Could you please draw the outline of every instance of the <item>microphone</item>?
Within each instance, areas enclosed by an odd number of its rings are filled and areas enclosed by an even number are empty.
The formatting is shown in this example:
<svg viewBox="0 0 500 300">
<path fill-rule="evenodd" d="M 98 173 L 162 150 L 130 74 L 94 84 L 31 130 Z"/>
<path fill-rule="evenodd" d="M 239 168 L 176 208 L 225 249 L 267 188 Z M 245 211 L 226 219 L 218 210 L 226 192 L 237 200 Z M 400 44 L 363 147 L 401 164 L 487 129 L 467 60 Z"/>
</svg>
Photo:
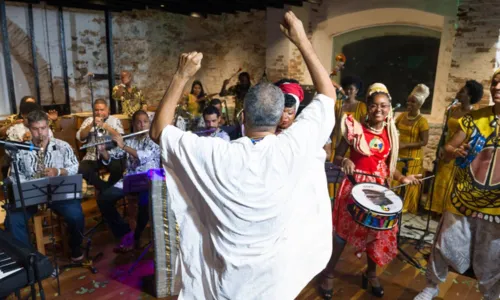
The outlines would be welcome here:
<svg viewBox="0 0 500 300">
<path fill-rule="evenodd" d="M 459 100 L 458 99 L 454 99 L 450 105 L 447 107 L 451 107 L 457 104 L 458 102 L 459 104 Z"/>
<path fill-rule="evenodd" d="M 397 109 L 401 107 L 401 104 L 399 103 L 397 103 L 392 110 L 393 112 Z"/>
<path fill-rule="evenodd" d="M 31 143 L 29 144 L 20 142 L 8 141 L 0 140 L 0 145 L 2 145 L 7 149 L 25 150 L 32 151 L 39 151 L 41 150 L 40 147 L 34 146 L 35 145 Z"/>
</svg>

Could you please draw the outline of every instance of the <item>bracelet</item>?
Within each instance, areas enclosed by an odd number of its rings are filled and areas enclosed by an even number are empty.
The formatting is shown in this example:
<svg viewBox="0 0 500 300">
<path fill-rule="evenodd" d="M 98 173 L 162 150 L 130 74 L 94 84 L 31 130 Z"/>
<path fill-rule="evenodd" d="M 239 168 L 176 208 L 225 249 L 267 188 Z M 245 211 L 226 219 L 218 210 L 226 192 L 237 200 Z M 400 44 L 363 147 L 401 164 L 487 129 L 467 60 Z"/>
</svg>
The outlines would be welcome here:
<svg viewBox="0 0 500 300">
<path fill-rule="evenodd" d="M 61 174 L 61 169 L 57 168 L 57 176 L 60 176 Z"/>
</svg>

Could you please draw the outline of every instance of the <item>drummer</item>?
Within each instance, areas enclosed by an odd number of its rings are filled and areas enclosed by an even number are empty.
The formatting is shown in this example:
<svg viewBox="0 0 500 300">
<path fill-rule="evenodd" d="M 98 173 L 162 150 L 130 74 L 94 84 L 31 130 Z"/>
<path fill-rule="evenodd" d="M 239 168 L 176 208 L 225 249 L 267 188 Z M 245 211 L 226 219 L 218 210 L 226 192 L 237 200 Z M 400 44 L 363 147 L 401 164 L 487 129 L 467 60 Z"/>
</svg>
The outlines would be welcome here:
<svg viewBox="0 0 500 300">
<path fill-rule="evenodd" d="M 133 79 L 133 74 L 129 71 L 122 71 L 120 74 L 121 83 L 113 88 L 112 94 L 112 98 L 116 101 L 120 102 L 122 107 L 121 112 L 122 114 L 126 114 L 130 117 L 137 111 L 141 109 L 147 112 L 147 103 L 141 90 L 135 86 L 132 85 Z"/>
<path fill-rule="evenodd" d="M 382 83 L 375 83 L 368 89 L 367 100 L 368 112 L 366 120 L 360 123 L 351 115 L 344 115 L 340 124 L 343 137 L 336 149 L 334 163 L 342 167 L 343 171 L 356 181 L 352 182 L 346 177 L 342 182 L 334 204 L 333 219 L 334 238 L 332 256 L 326 268 L 322 273 L 322 281 L 319 287 L 324 299 L 331 299 L 333 292 L 333 272 L 347 241 L 354 246 L 357 256 L 361 257 L 362 253 L 366 251 L 368 266 L 367 271 L 362 276 L 362 287 L 367 288 L 368 282 L 372 288 L 371 292 L 374 296 L 383 297 L 384 291 L 376 275 L 376 265 L 382 266 L 387 264 L 397 255 L 397 225 L 393 229 L 380 231 L 370 229 L 355 222 L 352 218 L 347 209 L 353 185 L 357 183 L 370 182 L 385 185 L 392 178 L 402 183 L 418 184 L 421 175 L 414 175 L 402 176 L 396 168 L 399 144 L 395 125 L 392 117 L 391 98 L 387 88 Z M 349 158 L 343 157 L 349 148 L 351 154 Z"/>
<path fill-rule="evenodd" d="M 80 163 L 78 173 L 82 175 L 89 185 L 93 185 L 96 189 L 101 191 L 113 185 L 121 179 L 123 171 L 122 161 L 118 160 L 113 160 L 110 164 L 105 165 L 99 160 L 97 160 L 96 150 L 95 146 L 87 149 L 87 153 Z M 114 136 L 124 134 L 124 130 L 120 120 L 113 116 L 109 115 L 109 108 L 107 102 L 103 99 L 97 99 L 94 104 L 95 118 L 95 123 L 98 131 L 97 136 L 104 136 L 109 135 Z M 94 130 L 93 121 L 93 117 L 87 117 L 76 134 L 76 139 L 83 143 L 92 142 L 96 139 L 93 136 Z M 111 173 L 107 182 L 103 181 L 99 176 L 99 169 L 104 167 Z"/>
</svg>

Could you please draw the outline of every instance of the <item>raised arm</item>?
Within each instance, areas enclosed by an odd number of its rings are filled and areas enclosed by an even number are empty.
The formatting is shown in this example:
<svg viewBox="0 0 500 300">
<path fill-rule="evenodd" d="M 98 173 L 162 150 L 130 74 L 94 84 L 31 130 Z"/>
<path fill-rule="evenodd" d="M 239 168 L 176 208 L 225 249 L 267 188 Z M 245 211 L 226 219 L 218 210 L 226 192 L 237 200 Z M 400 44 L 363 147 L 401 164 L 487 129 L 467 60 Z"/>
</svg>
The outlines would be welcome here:
<svg viewBox="0 0 500 300">
<path fill-rule="evenodd" d="M 189 79 L 196 73 L 201 66 L 201 61 L 203 57 L 202 53 L 195 52 L 185 53 L 180 56 L 178 67 L 171 82 L 158 107 L 150 131 L 150 138 L 157 143 L 159 142 L 162 131 L 166 126 L 172 124 L 178 100 L 181 96 L 184 88 Z"/>
<path fill-rule="evenodd" d="M 322 65 L 306 35 L 302 22 L 297 18 L 293 12 L 289 11 L 285 15 L 283 23 L 280 26 L 281 30 L 288 38 L 291 42 L 295 44 L 301 53 L 310 73 L 314 85 L 318 93 L 323 94 L 335 100 L 336 98 L 336 92 L 334 86 L 333 86 L 328 73 Z"/>
</svg>

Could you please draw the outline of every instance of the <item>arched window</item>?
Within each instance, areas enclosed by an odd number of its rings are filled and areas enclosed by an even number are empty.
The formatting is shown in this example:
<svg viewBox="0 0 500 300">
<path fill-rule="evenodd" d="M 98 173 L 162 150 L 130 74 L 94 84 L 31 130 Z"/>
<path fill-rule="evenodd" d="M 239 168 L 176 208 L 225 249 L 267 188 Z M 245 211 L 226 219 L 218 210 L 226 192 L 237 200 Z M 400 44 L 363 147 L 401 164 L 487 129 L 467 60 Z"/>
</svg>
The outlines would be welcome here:
<svg viewBox="0 0 500 300">
<path fill-rule="evenodd" d="M 396 25 L 388 25 L 359 29 L 334 36 L 333 41 L 334 56 L 339 53 L 343 53 L 347 58 L 345 69 L 340 73 L 340 77 L 350 75 L 356 75 L 362 78 L 365 88 L 375 82 L 382 82 L 387 86 L 393 99 L 393 105 L 400 102 L 401 108 L 397 111 L 404 111 L 406 107 L 406 99 L 416 84 L 423 83 L 430 87 L 431 93 L 421 110 L 424 113 L 430 113 L 432 106 L 432 98 L 439 52 L 441 32 L 419 27 Z M 336 65 L 334 60 L 331 65 Z M 336 78 L 339 82 L 341 78 Z"/>
</svg>

